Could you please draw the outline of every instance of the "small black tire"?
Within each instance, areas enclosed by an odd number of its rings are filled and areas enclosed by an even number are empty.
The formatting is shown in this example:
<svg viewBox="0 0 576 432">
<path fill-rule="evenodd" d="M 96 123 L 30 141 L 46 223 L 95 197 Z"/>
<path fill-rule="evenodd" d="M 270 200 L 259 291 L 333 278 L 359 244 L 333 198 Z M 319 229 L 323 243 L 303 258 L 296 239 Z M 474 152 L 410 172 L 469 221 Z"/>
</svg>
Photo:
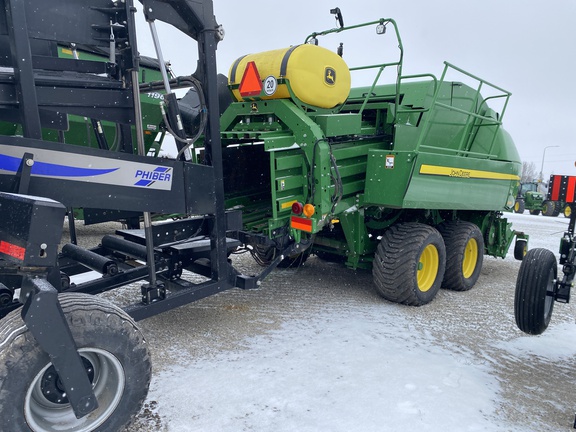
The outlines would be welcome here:
<svg viewBox="0 0 576 432">
<path fill-rule="evenodd" d="M 384 233 L 375 254 L 373 264 L 373 278 L 377 293 L 388 301 L 414 306 L 420 306 L 428 303 L 433 300 L 440 288 L 444 275 L 446 263 L 446 251 L 443 239 L 438 230 L 433 227 L 419 223 L 404 223 L 392 226 Z"/>
<path fill-rule="evenodd" d="M 476 225 L 470 222 L 462 221 L 450 221 L 439 226 L 439 230 L 444 240 L 446 251 L 446 268 L 442 284 L 442 288 L 458 291 L 466 291 L 471 289 L 476 283 L 480 275 L 483 263 L 484 249 L 484 242 L 482 233 Z"/>
<path fill-rule="evenodd" d="M 543 203 L 542 214 L 545 216 L 551 217 L 556 216 L 558 216 L 559 212 L 555 214 L 556 210 L 556 203 L 553 201 L 546 201 Z"/>
<path fill-rule="evenodd" d="M 530 210 L 530 214 L 533 215 L 539 215 L 541 211 L 540 209 L 533 209 L 535 210 Z"/>
<path fill-rule="evenodd" d="M 517 279 L 515 292 L 514 307 L 516 323 L 519 329 L 528 334 L 537 335 L 543 333 L 548 326 L 551 318 L 555 299 L 549 293 L 553 292 L 555 281 L 557 277 L 557 263 L 555 255 L 549 250 L 541 248 L 536 248 L 528 251 L 521 264 Z"/>
<path fill-rule="evenodd" d="M 77 420 L 63 390 L 58 390 L 58 375 L 51 365 L 49 357 L 40 347 L 22 320 L 20 310 L 13 311 L 0 321 L 0 416 L 3 424 L 9 427 L 11 432 L 90 431 L 120 431 L 131 422 L 142 406 L 147 394 L 151 377 L 151 361 L 147 346 L 133 319 L 119 308 L 100 298 L 85 294 L 70 293 L 58 295 L 61 306 L 79 351 L 85 363 L 93 370 L 92 381 L 99 406 L 95 411 Z"/>
<path fill-rule="evenodd" d="M 520 199 L 517 199 L 514 206 L 514 212 L 517 213 L 521 214 L 524 213 L 525 209 L 525 204 L 524 200 Z"/>
<path fill-rule="evenodd" d="M 517 239 L 515 243 L 514 252 L 514 258 L 517 260 L 522 261 L 524 258 L 528 251 L 528 243 L 526 239 Z"/>
</svg>

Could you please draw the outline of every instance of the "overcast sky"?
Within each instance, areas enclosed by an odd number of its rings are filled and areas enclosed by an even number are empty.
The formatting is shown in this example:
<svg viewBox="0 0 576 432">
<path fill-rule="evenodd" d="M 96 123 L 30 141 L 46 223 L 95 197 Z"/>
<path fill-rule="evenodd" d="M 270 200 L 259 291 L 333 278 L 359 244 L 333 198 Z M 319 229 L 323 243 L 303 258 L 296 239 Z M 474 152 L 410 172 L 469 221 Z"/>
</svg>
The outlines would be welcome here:
<svg viewBox="0 0 576 432">
<path fill-rule="evenodd" d="M 288 2 L 272 2 L 268 0 L 214 0 L 215 16 L 227 33 L 218 48 L 219 71 L 227 75 L 230 64 L 241 55 L 300 44 L 309 33 L 335 27 L 335 19 L 328 11 L 336 6 L 342 10 L 345 26 L 383 18 L 393 18 L 398 24 L 404 48 L 404 74 L 431 73 L 440 77 L 445 60 L 511 92 L 512 96 L 504 118 L 504 126 L 512 135 L 523 161 L 532 162 L 540 172 L 545 147 L 555 145 L 545 151 L 544 178 L 551 174 L 576 174 L 576 0 L 489 0 L 475 1 L 449 0 L 417 0 L 397 2 L 381 0 L 292 0 Z M 350 66 L 395 60 L 395 37 L 389 32 L 380 39 L 357 37 L 354 43 L 345 40 L 344 58 Z M 166 61 L 171 61 L 175 73 L 182 75 L 193 72 L 197 56 L 195 44 L 177 31 L 159 24 L 158 30 Z M 140 37 L 139 48 L 142 54 L 154 56 L 153 47 L 147 39 Z M 334 49 L 341 40 L 329 42 L 327 48 Z M 147 29 L 141 24 L 138 33 L 143 36 Z"/>
</svg>

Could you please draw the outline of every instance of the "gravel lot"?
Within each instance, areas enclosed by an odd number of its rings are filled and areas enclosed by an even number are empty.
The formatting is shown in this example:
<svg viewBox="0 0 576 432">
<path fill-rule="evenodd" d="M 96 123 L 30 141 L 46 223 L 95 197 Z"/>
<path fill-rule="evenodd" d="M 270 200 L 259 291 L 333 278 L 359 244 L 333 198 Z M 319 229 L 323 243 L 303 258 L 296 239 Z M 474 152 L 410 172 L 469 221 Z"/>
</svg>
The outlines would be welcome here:
<svg viewBox="0 0 576 432">
<path fill-rule="evenodd" d="M 322 322 L 328 323 L 340 317 L 361 321 L 376 308 L 389 332 L 401 334 L 407 340 L 432 339 L 435 347 L 449 349 L 456 362 L 488 370 L 499 384 L 498 396 L 494 398 L 495 410 L 490 415 L 489 427 L 475 430 L 571 430 L 576 400 L 574 347 L 568 346 L 575 339 L 561 340 L 574 333 L 574 305 L 556 304 L 552 323 L 545 335 L 528 338 L 516 328 L 513 312 L 514 287 L 520 263 L 509 256 L 504 260 L 485 257 L 481 278 L 475 288 L 468 292 L 454 292 L 442 290 L 431 304 L 417 308 L 391 304 L 381 299 L 373 290 L 370 272 L 348 270 L 338 265 L 311 257 L 302 268 L 275 271 L 267 278 L 260 289 L 251 291 L 232 290 L 140 322 L 152 351 L 155 378 L 146 404 L 129 431 L 232 430 L 271 430 L 255 421 L 237 420 L 236 427 L 213 429 L 193 422 L 203 415 L 216 417 L 229 415 L 227 409 L 190 402 L 186 430 L 177 425 L 178 410 L 163 398 L 163 379 L 171 376 L 174 366 L 186 368 L 202 361 L 208 362 L 221 356 L 253 350 L 250 341 L 273 339 L 278 331 L 295 322 L 314 322 L 318 332 L 322 332 Z M 516 230 L 527 232 L 531 236 L 530 247 L 547 247 L 556 253 L 559 240 L 567 224 L 567 219 L 508 214 Z M 259 270 L 249 255 L 234 256 L 235 266 L 248 274 Z M 195 388 L 193 383 L 187 383 L 190 401 L 198 401 L 196 393 L 215 390 Z M 309 336 L 297 325 L 290 330 L 295 343 Z M 518 340 L 535 346 L 532 353 L 515 350 Z M 569 352 L 557 362 L 556 350 L 565 348 Z M 433 421 L 430 430 L 451 430 Z M 359 420 L 356 431 L 372 430 Z M 396 374 L 410 376 L 412 370 L 396 370 Z M 218 389 L 225 405 L 227 388 Z M 82 230 L 93 230 L 98 236 L 98 227 L 78 227 Z M 285 421 L 279 430 L 294 430 Z M 258 364 L 241 364 L 242 368 L 258 368 Z M 414 395 L 416 401 L 425 395 Z M 252 389 L 246 387 L 247 398 Z M 340 341 L 335 334 L 334 345 Z M 325 358 L 327 364 L 333 359 Z"/>
</svg>

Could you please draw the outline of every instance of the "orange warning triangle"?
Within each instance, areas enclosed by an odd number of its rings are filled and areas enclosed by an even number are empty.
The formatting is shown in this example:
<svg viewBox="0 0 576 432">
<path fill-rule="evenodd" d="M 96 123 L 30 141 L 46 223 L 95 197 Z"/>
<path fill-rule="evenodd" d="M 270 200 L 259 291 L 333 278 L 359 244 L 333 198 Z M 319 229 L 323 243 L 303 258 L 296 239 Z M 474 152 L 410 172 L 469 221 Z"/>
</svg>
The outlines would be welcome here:
<svg viewBox="0 0 576 432">
<path fill-rule="evenodd" d="M 259 75 L 255 62 L 251 60 L 247 65 L 242 79 L 239 86 L 239 92 L 242 97 L 257 96 L 261 94 L 262 88 L 262 82 Z"/>
</svg>

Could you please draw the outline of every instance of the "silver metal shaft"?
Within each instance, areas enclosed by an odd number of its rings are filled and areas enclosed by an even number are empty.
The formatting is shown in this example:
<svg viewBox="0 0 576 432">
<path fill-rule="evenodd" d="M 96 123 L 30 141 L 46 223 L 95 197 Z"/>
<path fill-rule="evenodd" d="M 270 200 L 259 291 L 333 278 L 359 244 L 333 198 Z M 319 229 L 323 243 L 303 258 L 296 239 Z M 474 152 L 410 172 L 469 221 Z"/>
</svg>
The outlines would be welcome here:
<svg viewBox="0 0 576 432">
<path fill-rule="evenodd" d="M 135 126 L 138 152 L 141 156 L 146 154 L 142 119 L 142 114 L 140 102 L 139 79 L 138 69 L 131 72 L 132 78 L 135 119 Z M 154 251 L 152 225 L 151 216 L 150 212 L 144 212 L 144 226 L 147 254 L 147 262 L 149 269 L 149 281 L 151 285 L 156 285 L 156 274 L 154 256 Z"/>
</svg>

